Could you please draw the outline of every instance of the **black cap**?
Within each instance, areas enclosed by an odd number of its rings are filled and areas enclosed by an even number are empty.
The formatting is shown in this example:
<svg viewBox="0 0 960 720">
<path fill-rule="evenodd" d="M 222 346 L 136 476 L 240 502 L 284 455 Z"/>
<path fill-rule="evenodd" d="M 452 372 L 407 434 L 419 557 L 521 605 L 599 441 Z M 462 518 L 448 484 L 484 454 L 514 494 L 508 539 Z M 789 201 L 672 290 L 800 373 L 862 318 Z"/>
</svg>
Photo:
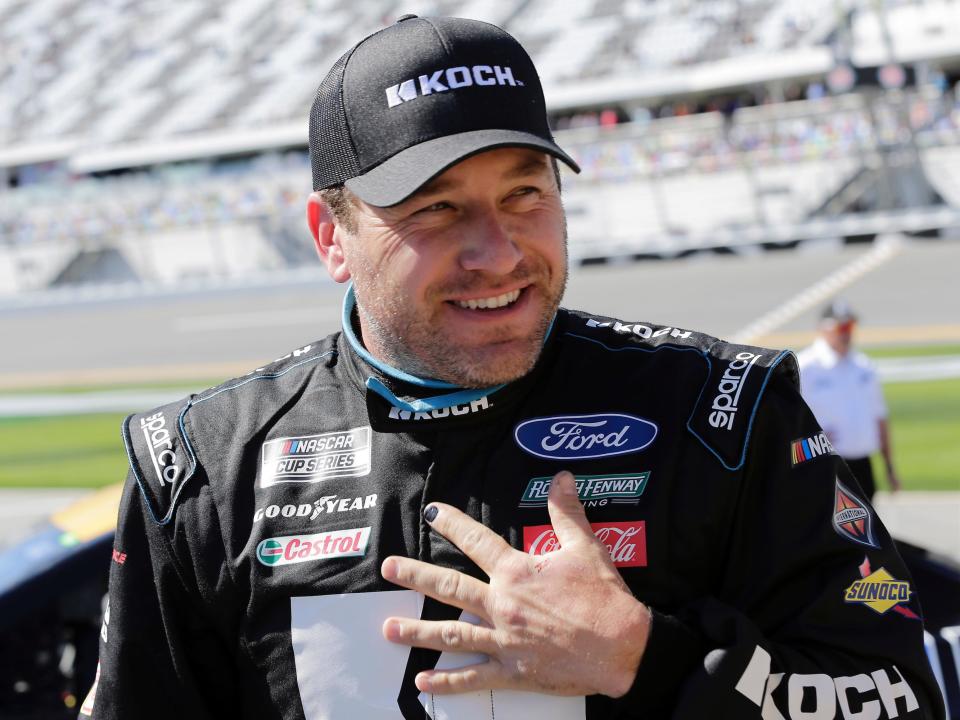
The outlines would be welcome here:
<svg viewBox="0 0 960 720">
<path fill-rule="evenodd" d="M 844 300 L 840 299 L 836 299 L 826 306 L 822 312 L 821 319 L 825 321 L 845 322 L 857 320 L 857 316 L 853 311 L 850 305 Z"/>
<path fill-rule="evenodd" d="M 579 166 L 555 143 L 548 125 L 542 88 L 533 63 L 521 45 L 504 30 L 485 22 L 449 17 L 423 18 L 404 15 L 397 23 L 365 38 L 338 59 L 320 86 L 310 114 L 309 139 L 314 191 L 343 183 L 369 205 L 388 206 L 402 202 L 424 184 L 454 164 L 474 154 L 498 147 L 528 147 L 552 154 L 579 173 Z"/>
</svg>

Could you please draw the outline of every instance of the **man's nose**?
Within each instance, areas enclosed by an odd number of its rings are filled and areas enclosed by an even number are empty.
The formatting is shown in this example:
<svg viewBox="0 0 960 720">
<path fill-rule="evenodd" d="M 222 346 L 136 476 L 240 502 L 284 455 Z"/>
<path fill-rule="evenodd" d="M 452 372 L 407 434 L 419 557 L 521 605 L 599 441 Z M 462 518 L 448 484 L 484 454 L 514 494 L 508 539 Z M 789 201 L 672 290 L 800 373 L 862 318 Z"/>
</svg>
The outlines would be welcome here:
<svg viewBox="0 0 960 720">
<path fill-rule="evenodd" d="M 462 269 L 487 272 L 492 274 L 505 275 L 513 271 L 521 260 L 523 256 L 511 233 L 496 212 L 484 212 L 477 215 L 467 232 L 459 258 Z"/>
</svg>

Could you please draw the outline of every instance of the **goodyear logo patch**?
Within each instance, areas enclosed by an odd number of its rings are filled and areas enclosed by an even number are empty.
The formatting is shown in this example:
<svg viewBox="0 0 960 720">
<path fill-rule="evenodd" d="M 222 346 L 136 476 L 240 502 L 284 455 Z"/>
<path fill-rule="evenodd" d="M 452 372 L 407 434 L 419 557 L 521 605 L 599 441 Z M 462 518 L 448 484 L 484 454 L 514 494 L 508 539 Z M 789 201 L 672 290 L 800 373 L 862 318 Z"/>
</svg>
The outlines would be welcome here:
<svg viewBox="0 0 960 720">
<path fill-rule="evenodd" d="M 270 538 L 261 541 L 256 548 L 256 556 L 260 563 L 267 566 L 278 566 L 309 561 L 346 557 L 356 557 L 365 555 L 371 528 L 364 527 L 306 535 L 300 535 Z"/>
<path fill-rule="evenodd" d="M 912 594 L 912 590 L 908 582 L 896 580 L 884 567 L 871 572 L 869 559 L 865 558 L 864 562 L 860 567 L 861 579 L 855 581 L 845 590 L 844 601 L 850 604 L 863 604 L 879 614 L 893 610 L 907 617 L 916 619 L 917 615 L 903 604 L 909 602 Z"/>
<path fill-rule="evenodd" d="M 822 431 L 818 435 L 796 440 L 791 443 L 791 455 L 792 465 L 795 466 L 824 455 L 835 454 L 835 451 L 829 440 Z"/>
<path fill-rule="evenodd" d="M 601 475 L 576 475 L 575 480 L 580 500 L 586 504 L 604 503 L 608 501 L 615 504 L 637 504 L 639 497 L 644 493 L 650 474 L 649 470 L 641 473 Z M 553 476 L 531 478 L 520 500 L 520 507 L 542 507 L 547 505 L 547 498 Z"/>
<path fill-rule="evenodd" d="M 357 477 L 369 475 L 371 465 L 371 427 L 365 426 L 346 430 L 307 436 L 278 438 L 262 444 L 260 487 L 268 487 L 282 483 L 315 483 L 331 477 Z"/>
</svg>

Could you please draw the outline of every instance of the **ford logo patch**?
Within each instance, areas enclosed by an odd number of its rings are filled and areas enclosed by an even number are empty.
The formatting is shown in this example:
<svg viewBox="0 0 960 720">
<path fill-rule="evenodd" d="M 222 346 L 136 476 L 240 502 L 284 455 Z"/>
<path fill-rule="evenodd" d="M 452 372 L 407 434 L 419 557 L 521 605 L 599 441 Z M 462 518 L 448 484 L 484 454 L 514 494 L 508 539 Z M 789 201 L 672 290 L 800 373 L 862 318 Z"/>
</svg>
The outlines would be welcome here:
<svg viewBox="0 0 960 720">
<path fill-rule="evenodd" d="M 517 444 L 528 453 L 542 458 L 562 460 L 588 459 L 632 453 L 643 450 L 652 443 L 658 432 L 657 424 L 628 414 L 602 414 L 558 416 L 527 420 L 516 426 L 514 433 Z"/>
</svg>

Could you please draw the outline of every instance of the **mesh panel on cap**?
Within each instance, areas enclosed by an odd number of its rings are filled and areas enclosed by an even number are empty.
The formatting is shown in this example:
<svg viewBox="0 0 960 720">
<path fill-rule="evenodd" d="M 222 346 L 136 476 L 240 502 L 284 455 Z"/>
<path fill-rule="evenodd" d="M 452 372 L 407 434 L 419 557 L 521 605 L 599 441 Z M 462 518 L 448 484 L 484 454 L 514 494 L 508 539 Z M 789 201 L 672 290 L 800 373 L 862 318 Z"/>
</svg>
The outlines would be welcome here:
<svg viewBox="0 0 960 720">
<path fill-rule="evenodd" d="M 318 190 L 338 184 L 358 175 L 360 171 L 346 122 L 342 98 L 342 80 L 346 63 L 354 50 L 350 50 L 338 59 L 318 89 L 311 111 L 309 126 L 309 140 L 313 179 L 313 189 Z"/>
</svg>

